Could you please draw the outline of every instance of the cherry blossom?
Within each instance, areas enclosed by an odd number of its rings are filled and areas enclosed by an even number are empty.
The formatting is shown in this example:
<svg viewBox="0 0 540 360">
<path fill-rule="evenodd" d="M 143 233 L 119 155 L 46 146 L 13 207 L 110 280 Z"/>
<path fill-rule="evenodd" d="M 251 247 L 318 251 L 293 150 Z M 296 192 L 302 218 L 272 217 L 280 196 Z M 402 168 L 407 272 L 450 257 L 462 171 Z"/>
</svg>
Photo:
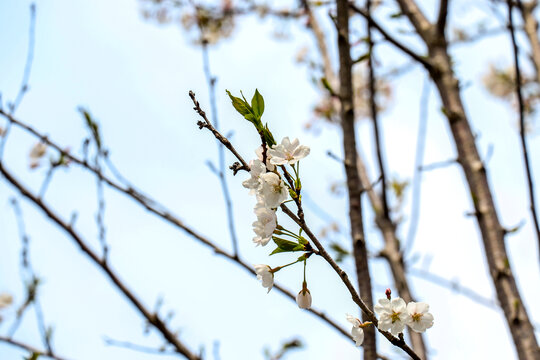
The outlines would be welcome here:
<svg viewBox="0 0 540 360">
<path fill-rule="evenodd" d="M 274 276 L 271 270 L 270 266 L 263 264 L 257 264 L 259 265 L 254 265 L 257 276 L 257 279 L 262 281 L 262 285 L 263 287 L 268 289 L 268 293 L 272 289 L 274 282 Z"/>
<path fill-rule="evenodd" d="M 250 195 L 255 194 L 259 190 L 262 185 L 261 175 L 266 172 L 266 168 L 262 162 L 258 160 L 253 160 L 250 165 L 251 169 L 250 173 L 251 177 L 243 182 L 242 185 L 246 188 L 250 189 Z"/>
<path fill-rule="evenodd" d="M 263 201 L 268 208 L 276 208 L 283 202 L 287 199 L 288 195 L 288 190 L 285 185 L 283 181 L 277 174 L 270 172 L 261 175 L 262 185 L 258 193 L 259 199 Z"/>
<path fill-rule="evenodd" d="M 385 331 L 389 331 L 396 336 L 404 330 L 406 324 L 408 324 L 410 320 L 410 316 L 407 310 L 405 301 L 398 297 L 391 300 L 385 299 L 379 299 L 378 304 L 375 305 L 374 310 L 379 316 L 378 328 Z"/>
<path fill-rule="evenodd" d="M 351 334 L 356 344 L 356 346 L 360 346 L 363 342 L 364 338 L 364 332 L 361 326 L 362 325 L 361 321 L 357 318 L 349 314 L 346 314 L 347 321 L 349 321 L 353 326 L 351 330 Z"/>
<path fill-rule="evenodd" d="M 268 154 L 271 156 L 270 163 L 276 165 L 283 165 L 287 164 L 292 165 L 301 159 L 307 156 L 310 152 L 310 147 L 303 145 L 299 145 L 299 140 L 296 138 L 291 142 L 288 137 L 284 137 L 281 144 L 274 145 L 272 149 L 268 150 Z"/>
<path fill-rule="evenodd" d="M 269 209 L 262 203 L 258 203 L 255 207 L 254 211 L 257 217 L 257 221 L 253 222 L 252 226 L 254 231 L 256 235 L 253 239 L 253 242 L 259 245 L 265 246 L 270 240 L 275 229 L 277 225 L 277 219 L 275 211 Z"/>
<path fill-rule="evenodd" d="M 428 312 L 429 310 L 429 304 L 422 302 L 409 302 L 407 305 L 407 311 L 410 317 L 410 321 L 406 323 L 410 328 L 416 332 L 421 333 L 425 332 L 425 330 L 432 327 L 434 322 L 434 318 L 432 314 Z"/>
</svg>

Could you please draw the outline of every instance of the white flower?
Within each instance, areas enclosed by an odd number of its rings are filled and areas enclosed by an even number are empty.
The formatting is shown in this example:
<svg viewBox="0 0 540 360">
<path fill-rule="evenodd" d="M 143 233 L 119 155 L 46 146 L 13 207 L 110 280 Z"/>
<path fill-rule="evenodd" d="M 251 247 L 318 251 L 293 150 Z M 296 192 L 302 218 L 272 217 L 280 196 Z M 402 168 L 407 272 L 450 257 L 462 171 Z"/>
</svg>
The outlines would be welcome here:
<svg viewBox="0 0 540 360">
<path fill-rule="evenodd" d="M 264 264 L 257 264 L 259 265 L 254 265 L 258 280 L 262 280 L 262 285 L 264 288 L 268 288 L 268 292 L 272 289 L 274 281 L 274 276 L 269 266 Z"/>
<path fill-rule="evenodd" d="M 304 281 L 302 290 L 299 292 L 296 298 L 296 301 L 300 309 L 309 309 L 311 306 L 312 302 L 312 298 L 310 292 L 307 288 L 307 285 Z"/>
<path fill-rule="evenodd" d="M 275 167 L 270 161 L 271 157 L 268 150 L 270 149 L 267 146 L 267 152 L 266 167 L 267 167 L 269 171 L 274 171 Z M 263 160 L 263 148 L 261 144 L 255 151 L 255 153 L 260 161 L 262 162 Z"/>
<path fill-rule="evenodd" d="M 307 156 L 310 152 L 310 147 L 303 145 L 299 145 L 299 141 L 297 138 L 290 142 L 289 138 L 285 137 L 280 144 L 274 145 L 272 149 L 268 150 L 268 152 L 271 157 L 270 164 L 279 165 L 283 165 L 288 164 L 292 165 L 301 159 Z"/>
<path fill-rule="evenodd" d="M 422 302 L 409 302 L 407 305 L 407 311 L 410 317 L 409 321 L 407 323 L 415 332 L 422 333 L 427 329 L 432 327 L 434 322 L 434 318 L 432 314 L 428 312 L 429 308 L 429 304 Z"/>
<path fill-rule="evenodd" d="M 398 297 L 391 300 L 385 299 L 379 299 L 378 304 L 374 308 L 375 311 L 379 316 L 378 328 L 385 331 L 389 331 L 396 336 L 404 330 L 405 324 L 409 323 L 410 319 L 409 313 L 407 311 L 405 301 Z"/>
<path fill-rule="evenodd" d="M 288 190 L 283 182 L 277 174 L 269 172 L 261 175 L 262 185 L 260 189 L 258 194 L 260 198 L 264 203 L 266 207 L 271 208 L 276 208 L 283 202 L 287 199 L 288 195 Z"/>
<path fill-rule="evenodd" d="M 254 211 L 257 217 L 257 221 L 253 222 L 252 226 L 254 231 L 256 235 L 253 239 L 253 242 L 259 245 L 265 246 L 270 240 L 275 229 L 277 225 L 277 219 L 275 211 L 272 210 L 265 207 L 264 203 L 258 203 L 255 207 Z"/>
<path fill-rule="evenodd" d="M 251 163 L 250 179 L 245 180 L 242 184 L 244 187 L 250 189 L 250 194 L 254 194 L 259 190 L 262 185 L 262 182 L 260 176 L 266 172 L 266 168 L 262 162 L 258 160 L 253 160 Z"/>
<path fill-rule="evenodd" d="M 5 308 L 11 305 L 13 301 L 13 299 L 12 295 L 6 293 L 2 293 L 1 295 L 0 293 L 0 309 Z"/>
<path fill-rule="evenodd" d="M 35 168 L 39 166 L 39 162 L 42 157 L 46 154 L 47 146 L 45 143 L 41 142 L 37 142 L 32 148 L 29 155 L 30 161 L 30 168 L 34 169 Z"/>
<path fill-rule="evenodd" d="M 348 321 L 353 324 L 353 326 L 351 330 L 351 334 L 353 338 L 353 339 L 356 343 L 356 346 L 360 346 L 363 342 L 364 338 L 364 332 L 362 328 L 361 327 L 361 321 L 357 318 L 349 314 L 346 314 L 347 320 Z"/>
</svg>

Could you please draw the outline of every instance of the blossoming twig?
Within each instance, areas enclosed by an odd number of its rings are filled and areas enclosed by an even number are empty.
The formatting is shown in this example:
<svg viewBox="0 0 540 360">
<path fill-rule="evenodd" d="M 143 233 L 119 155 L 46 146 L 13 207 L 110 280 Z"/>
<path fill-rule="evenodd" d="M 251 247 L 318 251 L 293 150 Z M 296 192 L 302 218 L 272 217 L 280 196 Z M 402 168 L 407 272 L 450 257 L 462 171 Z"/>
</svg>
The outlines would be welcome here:
<svg viewBox="0 0 540 360">
<path fill-rule="evenodd" d="M 250 166 L 245 162 L 241 156 L 232 145 L 229 140 L 216 130 L 212 125 L 206 116 L 206 113 L 200 108 L 200 104 L 196 99 L 194 91 L 190 91 L 189 95 L 192 100 L 194 104 L 194 110 L 202 117 L 204 121 L 196 122 L 200 129 L 205 128 L 209 129 L 216 138 L 218 140 L 228 149 L 233 153 L 240 163 L 237 165 L 233 164 L 232 168 L 234 176 L 240 170 L 250 171 Z"/>
<path fill-rule="evenodd" d="M 117 191 L 127 196 L 150 212 L 176 228 L 183 231 L 196 240 L 213 250 L 215 254 L 220 255 L 237 264 L 256 277 L 256 272 L 249 263 L 240 258 L 234 256 L 186 224 L 164 206 L 141 192 L 131 185 L 114 169 L 114 174 L 122 183 L 121 185 L 104 174 L 99 172 L 86 160 L 81 159 L 65 150 L 65 147 L 59 145 L 27 124 L 22 122 L 0 109 L 0 115 L 6 118 L 9 124 L 13 124 L 29 133 L 42 141 L 68 159 L 73 163 L 84 168 L 97 176 L 101 176 L 105 184 Z M 348 331 L 332 319 L 327 316 L 324 312 L 313 308 L 307 310 L 347 338 L 352 339 Z M 286 297 L 295 302 L 295 295 L 289 290 L 278 284 L 274 284 L 274 287 Z"/>
</svg>

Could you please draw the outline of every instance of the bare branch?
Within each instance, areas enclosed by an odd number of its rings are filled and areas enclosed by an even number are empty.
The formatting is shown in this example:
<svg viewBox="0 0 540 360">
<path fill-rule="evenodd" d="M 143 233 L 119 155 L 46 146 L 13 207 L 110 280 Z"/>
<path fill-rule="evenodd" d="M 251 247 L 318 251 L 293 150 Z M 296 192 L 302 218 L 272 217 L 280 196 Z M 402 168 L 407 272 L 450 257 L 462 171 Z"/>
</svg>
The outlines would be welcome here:
<svg viewBox="0 0 540 360">
<path fill-rule="evenodd" d="M 369 309 L 374 308 L 371 280 L 368 263 L 368 258 L 364 231 L 361 196 L 361 187 L 357 166 L 357 151 L 356 142 L 353 86 L 352 79 L 352 61 L 350 51 L 349 28 L 349 5 L 347 0 L 337 0 L 337 39 L 339 56 L 340 108 L 340 113 L 343 141 L 343 146 L 345 158 L 344 165 L 347 181 L 349 208 L 349 214 L 353 252 L 356 268 L 357 281 L 364 306 Z M 374 329 L 366 327 L 363 345 L 364 351 L 364 360 L 376 360 L 377 356 L 376 338 Z M 366 322 L 368 315 L 363 312 L 362 319 Z"/>
<path fill-rule="evenodd" d="M 531 167 L 525 132 L 525 123 L 524 104 L 522 90 L 521 71 L 519 61 L 519 51 L 515 35 L 515 33 L 512 13 L 513 7 L 513 1 L 509 0 L 507 1 L 508 9 L 508 24 L 512 45 L 514 61 L 514 68 L 516 79 L 515 90 L 518 101 L 518 107 L 520 130 L 520 140 L 527 181 L 531 215 L 533 219 L 534 227 L 536 234 L 539 257 L 540 260 L 540 228 L 535 199 L 534 188 L 534 183 L 532 177 Z M 517 0 L 518 7 L 522 9 L 521 0 Z"/>
<path fill-rule="evenodd" d="M 200 360 L 200 357 L 191 352 L 176 336 L 173 331 L 169 330 L 165 323 L 161 319 L 158 314 L 153 313 L 145 307 L 142 303 L 109 266 L 106 262 L 105 262 L 91 249 L 77 232 L 67 223 L 62 220 L 56 213 L 37 197 L 34 195 L 8 172 L 0 162 L 0 172 L 12 186 L 18 190 L 20 194 L 26 198 L 40 209 L 48 217 L 66 233 L 78 246 L 82 252 L 86 254 L 94 264 L 98 266 L 107 276 L 112 281 L 115 286 L 147 320 L 151 324 L 159 331 L 162 335 L 175 349 L 180 354 L 191 360 Z"/>
<path fill-rule="evenodd" d="M 392 36 L 380 25 L 370 16 L 366 12 L 366 11 L 358 7 L 352 3 L 349 3 L 350 8 L 355 12 L 359 14 L 365 18 L 386 40 L 395 46 L 416 61 L 421 64 L 427 69 L 431 69 L 432 65 L 429 60 L 426 56 L 419 55 L 401 43 Z"/>
<path fill-rule="evenodd" d="M 420 215 L 420 198 L 421 190 L 422 168 L 425 147 L 428 112 L 428 108 L 430 87 L 430 81 L 426 78 L 424 81 L 420 103 L 420 112 L 417 139 L 414 173 L 412 183 L 411 208 L 411 212 L 408 231 L 403 248 L 407 253 L 412 249 L 415 238 Z"/>
<path fill-rule="evenodd" d="M 0 342 L 2 342 L 13 346 L 26 351 L 32 354 L 38 354 L 42 357 L 46 357 L 55 360 L 67 360 L 67 358 L 61 357 L 53 354 L 47 351 L 43 351 L 25 343 L 15 340 L 9 337 L 0 336 Z"/>
<path fill-rule="evenodd" d="M 439 7 L 438 17 L 437 19 L 436 26 L 437 36 L 444 38 L 445 36 L 445 32 L 448 15 L 448 11 L 449 1 L 451 0 L 440 0 Z"/>
<path fill-rule="evenodd" d="M 235 229 L 233 208 L 232 201 L 226 178 L 225 169 L 225 157 L 224 148 L 222 144 L 218 142 L 218 146 L 219 170 L 215 172 L 220 182 L 226 206 L 227 216 L 233 251 L 235 256 L 239 255 L 237 234 Z M 210 102 L 211 106 L 213 123 L 217 131 L 219 131 L 219 127 L 215 91 L 215 86 L 216 78 L 212 75 L 210 70 L 209 51 L 207 43 L 203 42 L 202 46 L 203 58 L 203 66 L 208 86 Z"/>
<path fill-rule="evenodd" d="M 228 149 L 229 149 L 240 162 L 241 166 L 233 169 L 235 175 L 240 170 L 250 171 L 250 166 L 245 162 L 241 156 L 232 145 L 228 139 L 215 129 L 207 118 L 205 112 L 200 108 L 200 104 L 196 99 L 194 91 L 190 91 L 189 95 L 192 100 L 194 104 L 194 110 L 202 117 L 204 121 L 200 121 L 196 124 L 199 126 L 199 129 L 206 128 L 210 130 L 216 138 L 219 141 Z"/>
<path fill-rule="evenodd" d="M 98 171 L 85 160 L 78 158 L 64 150 L 64 148 L 53 142 L 46 136 L 38 132 L 27 124 L 23 123 L 4 112 L 0 109 L 0 115 L 4 116 L 8 121 L 25 130 L 45 143 L 52 148 L 59 152 L 73 163 L 83 167 L 97 176 L 101 176 L 104 182 L 113 189 L 127 196 L 150 212 L 176 228 L 183 231 L 199 242 L 213 250 L 215 254 L 220 255 L 230 260 L 239 265 L 255 277 L 257 275 L 251 264 L 229 253 L 187 225 L 170 211 L 154 200 L 144 195 L 131 186 L 125 186 L 117 183 L 103 174 L 98 175 Z M 348 331 L 331 319 L 324 312 L 311 307 L 308 311 L 351 340 L 353 339 Z M 275 283 L 274 287 L 286 297 L 296 304 L 296 295 L 279 284 Z M 119 173 L 115 176 L 121 176 Z"/>
</svg>

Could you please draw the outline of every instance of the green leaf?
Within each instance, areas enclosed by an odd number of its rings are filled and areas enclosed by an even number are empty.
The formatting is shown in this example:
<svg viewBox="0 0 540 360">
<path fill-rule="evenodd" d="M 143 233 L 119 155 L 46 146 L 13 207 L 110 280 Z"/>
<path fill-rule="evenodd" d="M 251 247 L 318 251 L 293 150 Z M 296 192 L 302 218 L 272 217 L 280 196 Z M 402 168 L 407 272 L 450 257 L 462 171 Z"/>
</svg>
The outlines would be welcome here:
<svg viewBox="0 0 540 360">
<path fill-rule="evenodd" d="M 307 260 L 307 255 L 305 254 L 299 257 L 298 258 L 297 260 L 299 261 L 303 261 Z"/>
<path fill-rule="evenodd" d="M 251 108 L 248 103 L 244 100 L 240 98 L 234 96 L 229 92 L 231 91 L 226 90 L 226 91 L 232 102 L 233 107 L 242 115 L 245 117 L 247 115 L 253 114 L 253 112 Z"/>
<path fill-rule="evenodd" d="M 37 360 L 40 356 L 41 354 L 37 352 L 33 352 L 29 357 L 24 357 L 25 360 Z"/>
<path fill-rule="evenodd" d="M 304 245 L 291 241 L 283 239 L 276 237 L 272 237 L 273 241 L 275 242 L 278 247 L 269 255 L 271 255 L 282 252 L 288 252 L 303 251 L 305 250 Z"/>
<path fill-rule="evenodd" d="M 261 118 L 264 112 L 265 104 L 264 105 L 264 100 L 262 96 L 258 91 L 257 88 L 251 102 L 251 106 L 255 115 L 259 119 Z"/>
<path fill-rule="evenodd" d="M 299 243 L 303 245 L 309 244 L 308 243 L 308 242 L 304 237 L 300 236 L 299 239 Z"/>
<path fill-rule="evenodd" d="M 404 15 L 403 14 L 400 10 L 399 12 L 393 13 L 395 14 L 390 15 L 390 18 L 398 18 Z"/>
</svg>

